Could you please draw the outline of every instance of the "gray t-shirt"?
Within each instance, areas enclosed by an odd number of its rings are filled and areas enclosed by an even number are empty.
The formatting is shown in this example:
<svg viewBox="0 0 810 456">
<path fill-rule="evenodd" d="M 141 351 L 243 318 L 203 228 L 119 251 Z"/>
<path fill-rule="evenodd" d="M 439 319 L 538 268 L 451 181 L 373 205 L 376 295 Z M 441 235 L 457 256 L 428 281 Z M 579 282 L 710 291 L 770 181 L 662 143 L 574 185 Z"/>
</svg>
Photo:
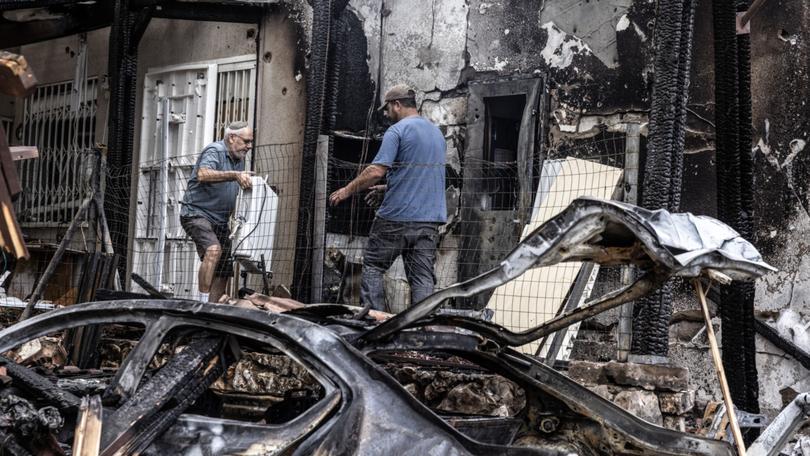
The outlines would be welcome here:
<svg viewBox="0 0 810 456">
<path fill-rule="evenodd" d="M 245 171 L 245 161 L 232 159 L 223 141 L 216 141 L 206 146 L 202 151 L 194 167 L 183 198 L 181 216 L 188 217 L 201 216 L 205 217 L 214 224 L 226 224 L 230 215 L 234 208 L 240 185 L 235 181 L 230 181 L 211 183 L 200 183 L 197 178 L 197 173 L 200 168 L 205 168 L 220 171 Z"/>
<path fill-rule="evenodd" d="M 372 163 L 387 166 L 387 190 L 383 201 L 376 215 L 384 220 L 407 222 L 432 222 L 445 223 L 447 215 L 445 196 L 445 164 L 446 142 L 440 130 L 434 125 L 420 116 L 412 116 L 401 120 L 389 128 L 385 133 L 381 147 Z"/>
</svg>

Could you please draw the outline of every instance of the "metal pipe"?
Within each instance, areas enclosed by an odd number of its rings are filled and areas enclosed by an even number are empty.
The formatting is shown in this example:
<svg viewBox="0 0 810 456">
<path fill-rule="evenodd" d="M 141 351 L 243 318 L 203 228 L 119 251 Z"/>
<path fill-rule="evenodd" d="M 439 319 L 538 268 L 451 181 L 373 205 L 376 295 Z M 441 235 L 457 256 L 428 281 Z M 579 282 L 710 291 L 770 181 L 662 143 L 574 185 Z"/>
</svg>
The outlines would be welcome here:
<svg viewBox="0 0 810 456">
<path fill-rule="evenodd" d="M 167 85 L 162 102 L 162 117 L 161 121 L 162 133 L 162 142 L 159 173 L 159 198 L 157 198 L 160 212 L 157 222 L 157 243 L 155 267 L 155 277 L 153 280 L 156 288 L 160 290 L 162 285 L 163 271 L 163 266 L 165 254 L 166 228 L 167 208 L 168 186 L 168 165 L 170 141 L 169 129 L 170 125 L 170 101 L 168 97 L 168 92 L 169 88 Z"/>
<path fill-rule="evenodd" d="M 312 277 L 312 290 L 311 301 L 316 302 L 322 302 L 323 273 L 325 244 L 326 216 L 327 184 L 329 141 L 329 137 L 321 134 L 316 151 L 315 182 L 315 208 L 313 234 Z"/>
<path fill-rule="evenodd" d="M 570 293 L 567 301 L 559 313 L 563 315 L 575 309 L 584 303 L 584 302 L 591 290 L 585 290 L 595 281 L 599 267 L 592 262 L 585 262 L 580 269 Z M 545 364 L 553 367 L 566 338 L 568 328 L 564 328 L 553 335 L 551 342 L 544 360 Z M 535 356 L 540 356 L 545 344 L 545 341 L 538 346 Z"/>
<path fill-rule="evenodd" d="M 810 412 L 810 394 L 804 393 L 799 395 L 784 409 L 779 414 L 769 426 L 765 430 L 753 443 L 748 450 L 748 456 L 775 456 L 779 454 L 797 427 L 806 420 Z"/>
</svg>

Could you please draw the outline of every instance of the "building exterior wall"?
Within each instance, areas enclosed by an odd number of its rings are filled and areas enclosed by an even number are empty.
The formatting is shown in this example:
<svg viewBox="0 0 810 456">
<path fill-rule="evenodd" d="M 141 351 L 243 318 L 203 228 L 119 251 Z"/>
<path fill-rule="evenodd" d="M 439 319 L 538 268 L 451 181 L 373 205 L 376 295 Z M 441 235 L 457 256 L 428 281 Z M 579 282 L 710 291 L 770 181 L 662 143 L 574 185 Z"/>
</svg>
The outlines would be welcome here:
<svg viewBox="0 0 810 456">
<path fill-rule="evenodd" d="M 653 42 L 655 30 L 655 3 L 629 0 L 607 4 L 600 2 L 463 1 L 434 2 L 423 0 L 384 3 L 366 0 L 350 0 L 348 10 L 359 19 L 367 40 L 368 77 L 384 90 L 399 81 L 414 85 L 422 113 L 442 128 L 448 138 L 448 162 L 463 171 L 467 85 L 470 80 L 542 73 L 549 77 L 549 134 L 542 139 L 550 150 L 588 140 L 601 128 L 620 123 L 637 114 L 642 122 L 642 135 L 646 135 L 646 116 L 649 109 L 653 71 Z M 775 2 L 766 4 L 751 23 L 754 136 L 753 152 L 756 160 L 755 242 L 769 262 L 781 269 L 758 282 L 756 304 L 758 315 L 773 320 L 795 311 L 794 326 L 801 329 L 797 342 L 810 340 L 803 326 L 810 318 L 810 268 L 807 261 L 810 196 L 806 146 L 809 122 L 807 61 L 810 8 L 806 3 Z M 714 156 L 714 64 L 711 1 L 698 0 L 695 20 L 694 44 L 684 163 L 682 210 L 717 216 Z M 804 370 L 768 343 L 758 338 L 762 409 L 771 415 L 782 406 L 785 388 L 801 392 L 810 389 Z M 704 401 L 719 396 L 705 345 L 673 341 L 673 361 L 694 369 L 693 386 Z M 676 296 L 676 312 L 688 311 L 696 305 L 686 286 Z"/>
<path fill-rule="evenodd" d="M 74 79 L 80 44 L 80 38 L 77 34 L 53 40 L 22 46 L 17 50 L 27 61 L 41 85 L 63 82 Z M 60 241 L 66 227 L 57 229 L 52 228 L 27 227 L 22 230 L 29 244 L 34 242 L 43 247 L 31 248 L 31 260 L 18 264 L 14 278 L 8 290 L 10 295 L 23 298 L 32 292 L 37 281 L 54 251 L 53 247 Z M 73 238 L 62 264 L 45 291 L 44 298 L 63 304 L 74 302 L 78 290 L 74 287 L 81 274 L 81 267 L 84 261 L 83 256 L 77 253 L 85 250 L 86 246 L 94 243 L 95 235 L 91 230 L 84 229 L 80 235 Z M 103 116 L 106 111 L 105 102 L 108 98 L 108 87 L 103 80 L 107 69 L 107 47 L 109 28 L 87 33 L 87 77 L 98 77 L 103 82 L 99 84 L 98 97 L 98 108 L 96 114 L 96 139 L 103 138 Z M 16 136 L 20 126 L 23 110 L 23 99 L 9 99 L 7 109 L 15 120 L 12 144 L 22 144 L 25 140 Z"/>
<path fill-rule="evenodd" d="M 256 159 L 256 172 L 269 175 L 268 183 L 275 188 L 279 197 L 278 215 L 273 256 L 273 283 L 291 287 L 296 237 L 302 148 L 306 103 L 305 55 L 307 46 L 305 37 L 309 32 L 305 27 L 307 10 L 284 7 L 265 17 L 261 29 L 258 71 L 258 101 L 255 139 L 258 146 L 254 155 Z"/>
</svg>

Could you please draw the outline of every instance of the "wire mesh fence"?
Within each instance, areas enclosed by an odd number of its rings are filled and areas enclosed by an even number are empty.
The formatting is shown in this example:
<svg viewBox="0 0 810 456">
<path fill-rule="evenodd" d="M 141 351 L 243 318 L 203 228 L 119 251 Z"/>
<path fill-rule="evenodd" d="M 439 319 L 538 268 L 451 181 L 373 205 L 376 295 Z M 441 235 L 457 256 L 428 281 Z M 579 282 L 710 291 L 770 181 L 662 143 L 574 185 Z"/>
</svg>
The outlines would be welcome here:
<svg viewBox="0 0 810 456">
<path fill-rule="evenodd" d="M 373 157 L 375 150 L 349 152 L 335 148 L 322 156 L 316 181 L 322 183 L 312 207 L 299 207 L 301 162 L 318 157 L 302 157 L 301 143 L 257 146 L 250 155 L 248 167 L 254 173 L 252 190 L 240 192 L 226 232 L 230 246 L 224 253 L 234 272 L 229 295 L 244 287 L 282 296 L 294 283 L 297 230 L 305 228 L 311 237 L 306 253 L 313 263 L 312 301 L 361 305 L 364 259 L 378 205 L 365 191 L 331 207 L 327 196 L 347 184 Z M 431 260 L 436 290 L 471 278 L 497 265 L 520 241 L 578 197 L 621 198 L 626 139 L 622 133 L 605 133 L 550 150 L 527 169 L 516 161 L 462 160 L 460 168 L 446 167 L 442 193 L 448 221 L 435 225 L 435 257 Z M 107 208 L 106 218 L 129 217 L 129 232 L 110 234 L 129 238 L 128 257 L 119 260 L 163 294 L 178 298 L 199 299 L 200 253 L 179 221 L 183 198 L 197 155 L 152 162 L 131 176 L 130 188 L 104 187 L 104 196 L 117 195 L 130 199 L 130 207 Z M 600 269 L 575 262 L 532 270 L 494 291 L 448 305 L 468 309 L 490 309 L 492 320 L 514 331 L 526 330 L 556 316 L 567 301 L 576 305 L 620 286 L 621 274 L 617 269 Z M 83 223 L 53 281 L 47 286 L 44 298 L 64 306 L 79 300 L 81 280 L 87 280 L 88 258 L 103 246 L 103 234 L 92 220 Z M 40 246 L 29 265 L 18 265 L 15 277 L 8 284 L 9 295 L 23 298 L 30 295 L 64 229 L 64 225 L 48 232 L 28 230 L 29 244 Z M 391 267 L 382 272 L 383 310 L 400 312 L 412 304 L 409 274 L 415 277 L 417 265 L 407 254 L 391 257 Z M 578 328 L 571 328 L 558 344 L 559 357 L 565 358 L 577 350 L 576 341 L 605 344 L 616 339 L 616 314 L 591 319 Z M 314 227 L 299 227 L 299 212 L 315 210 Z M 526 352 L 547 355 L 551 337 L 541 350 L 539 342 L 521 348 Z M 126 274 L 122 282 L 133 291 L 146 291 Z M 130 170 L 106 169 L 106 176 L 119 176 Z"/>
</svg>

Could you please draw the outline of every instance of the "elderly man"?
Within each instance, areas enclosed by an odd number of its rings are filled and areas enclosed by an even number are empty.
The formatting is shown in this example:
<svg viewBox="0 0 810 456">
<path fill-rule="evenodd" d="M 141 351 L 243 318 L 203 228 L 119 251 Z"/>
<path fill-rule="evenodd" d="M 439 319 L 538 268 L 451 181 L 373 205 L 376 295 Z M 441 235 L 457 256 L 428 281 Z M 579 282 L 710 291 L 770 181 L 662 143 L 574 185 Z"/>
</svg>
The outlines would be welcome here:
<svg viewBox="0 0 810 456">
<path fill-rule="evenodd" d="M 438 239 L 438 227 L 446 221 L 445 182 L 445 157 L 446 143 L 443 135 L 435 125 L 420 116 L 416 108 L 415 91 L 404 85 L 396 85 L 387 92 L 381 108 L 394 123 L 385 133 L 382 144 L 373 162 L 348 184 L 330 195 L 330 203 L 334 206 L 349 198 L 353 194 L 371 188 L 385 176 L 388 182 L 383 201 L 376 214 L 364 252 L 361 286 L 361 300 L 365 309 L 386 310 L 384 296 L 383 275 L 399 255 L 402 255 L 406 274 L 411 290 L 411 305 L 417 303 L 432 293 L 435 285 L 434 262 Z"/>
<path fill-rule="evenodd" d="M 195 243 L 198 254 L 202 262 L 198 274 L 200 300 L 204 302 L 217 302 L 224 293 L 229 278 L 233 276 L 233 267 L 230 261 L 228 219 L 235 206 L 236 198 L 240 187 L 247 189 L 251 187 L 251 172 L 245 172 L 245 158 L 253 144 L 253 131 L 245 122 L 235 122 L 226 127 L 224 139 L 207 145 L 202 151 L 192 171 L 183 200 L 180 219 L 182 227 Z"/>
</svg>

